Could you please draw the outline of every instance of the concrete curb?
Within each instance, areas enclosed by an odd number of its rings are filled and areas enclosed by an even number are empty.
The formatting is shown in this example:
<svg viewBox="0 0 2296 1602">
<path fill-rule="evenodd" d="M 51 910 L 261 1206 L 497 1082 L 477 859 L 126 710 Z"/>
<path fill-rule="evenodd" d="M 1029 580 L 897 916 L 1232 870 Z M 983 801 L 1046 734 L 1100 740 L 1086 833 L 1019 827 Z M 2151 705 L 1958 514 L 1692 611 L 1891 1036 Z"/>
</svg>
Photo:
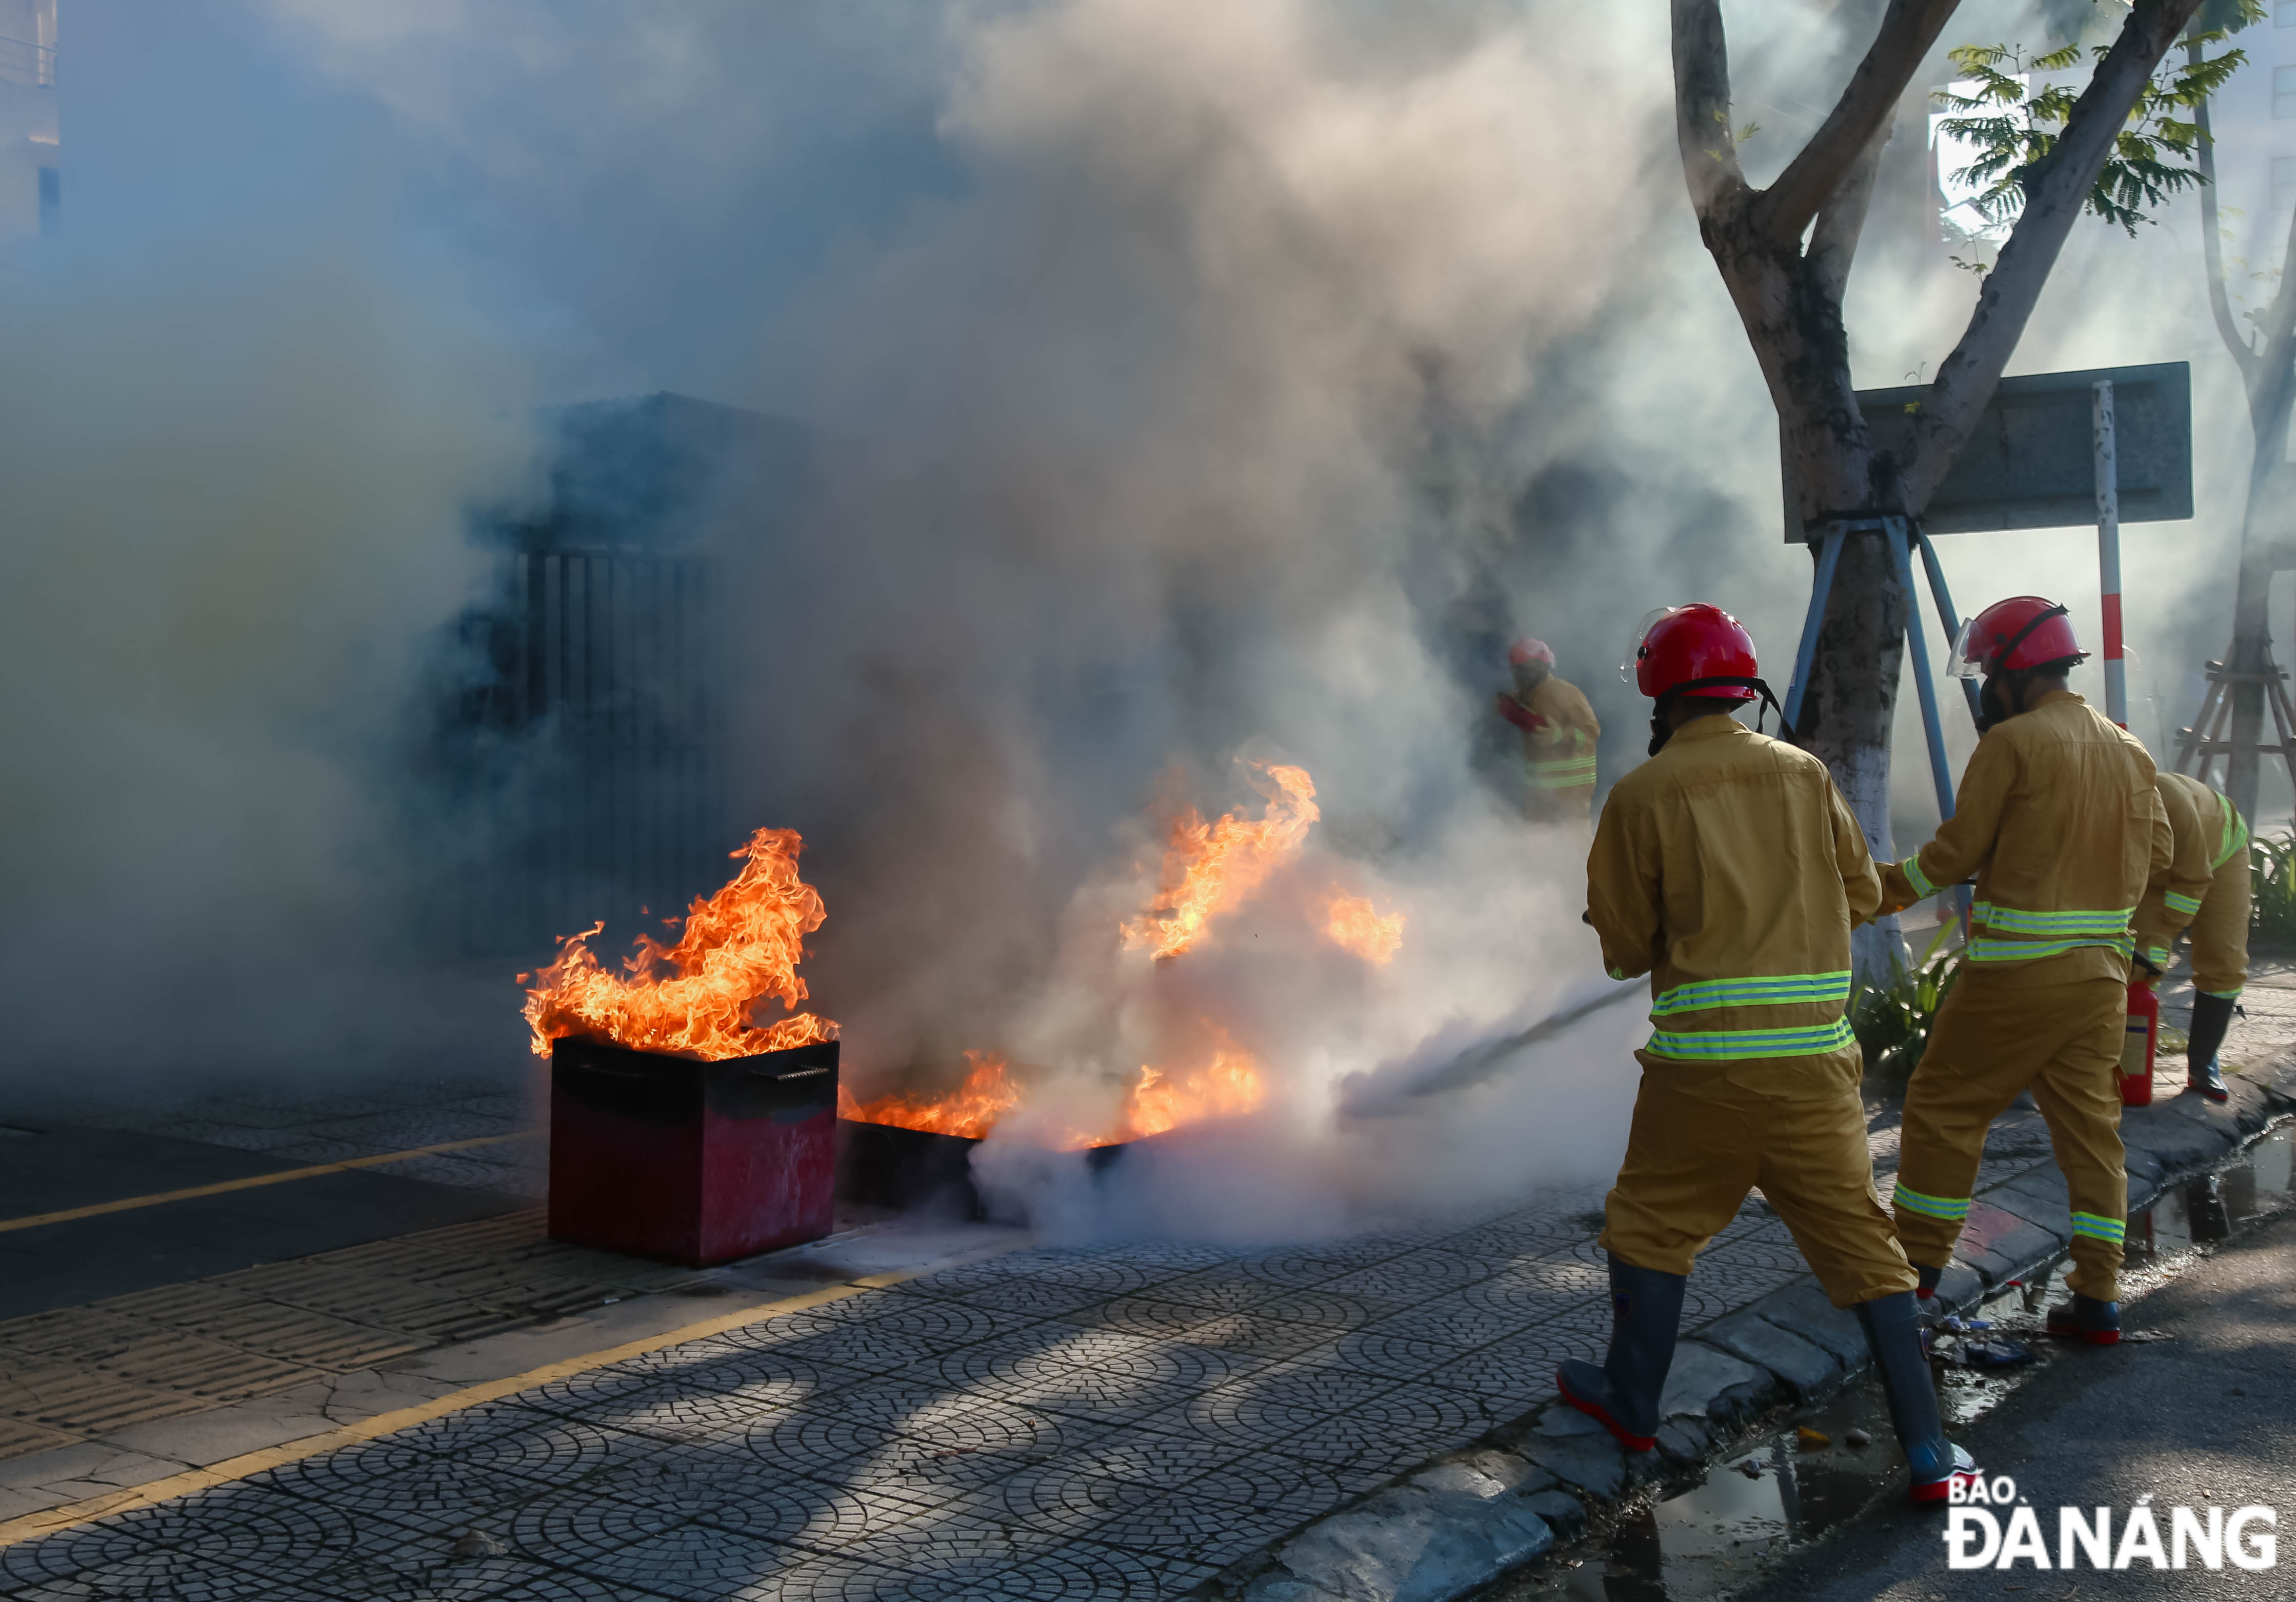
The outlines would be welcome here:
<svg viewBox="0 0 2296 1602">
<path fill-rule="evenodd" d="M 1584 1533 L 1591 1507 L 1616 1500 L 1669 1473 L 1701 1463 L 1770 1407 L 1819 1399 L 1865 1372 L 1871 1361 L 1855 1315 L 1834 1307 L 1807 1275 L 1692 1332 L 1679 1345 L 1662 1400 L 1658 1450 L 1628 1454 L 1602 1426 L 1558 1401 L 1489 1433 L 1484 1445 L 1423 1468 L 1232 1565 L 1193 1594 L 1221 1602 L 1455 1602 Z M 2296 1050 L 2233 1082 L 2233 1100 L 2218 1108 L 2186 1096 L 2123 1112 L 2131 1214 L 2153 1205 L 2175 1179 L 2211 1167 L 2296 1107 Z M 2049 1161 L 1983 1190 L 1939 1295 L 1956 1312 L 2054 1263 L 2070 1246 L 2070 1214 L 2062 1177 Z"/>
</svg>

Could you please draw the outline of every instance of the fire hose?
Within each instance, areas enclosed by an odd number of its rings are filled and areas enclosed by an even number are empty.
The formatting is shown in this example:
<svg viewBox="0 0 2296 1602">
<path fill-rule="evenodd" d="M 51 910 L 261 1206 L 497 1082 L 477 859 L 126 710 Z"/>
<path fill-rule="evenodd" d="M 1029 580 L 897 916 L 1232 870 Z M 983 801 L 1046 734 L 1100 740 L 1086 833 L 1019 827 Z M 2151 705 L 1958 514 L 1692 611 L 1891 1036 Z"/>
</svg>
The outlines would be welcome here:
<svg viewBox="0 0 2296 1602">
<path fill-rule="evenodd" d="M 1480 1084 L 1500 1076 L 1513 1058 L 1529 1047 L 1559 1035 L 1593 1016 L 1628 1000 L 1648 995 L 1646 985 L 1629 980 L 1555 1011 L 1524 1028 L 1477 1044 L 1435 1068 L 1398 1083 L 1381 1083 L 1389 1075 L 1370 1075 L 1345 1102 L 1342 1109 L 1351 1116 L 1390 1117 L 1408 1110 L 1412 1102 Z"/>
</svg>

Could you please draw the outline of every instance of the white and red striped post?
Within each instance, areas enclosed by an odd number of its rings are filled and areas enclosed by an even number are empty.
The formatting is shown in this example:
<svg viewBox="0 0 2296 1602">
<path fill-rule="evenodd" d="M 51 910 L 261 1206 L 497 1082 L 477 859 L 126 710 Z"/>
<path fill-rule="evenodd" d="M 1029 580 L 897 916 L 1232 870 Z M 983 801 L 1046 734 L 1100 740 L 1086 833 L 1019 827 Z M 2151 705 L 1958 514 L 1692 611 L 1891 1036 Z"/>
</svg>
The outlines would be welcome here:
<svg viewBox="0 0 2296 1602">
<path fill-rule="evenodd" d="M 2120 552 L 2113 384 L 2110 379 L 2096 380 L 2093 387 L 2093 421 L 2095 495 L 2099 551 L 2106 714 L 2110 720 L 2125 729 L 2128 720 Z"/>
</svg>

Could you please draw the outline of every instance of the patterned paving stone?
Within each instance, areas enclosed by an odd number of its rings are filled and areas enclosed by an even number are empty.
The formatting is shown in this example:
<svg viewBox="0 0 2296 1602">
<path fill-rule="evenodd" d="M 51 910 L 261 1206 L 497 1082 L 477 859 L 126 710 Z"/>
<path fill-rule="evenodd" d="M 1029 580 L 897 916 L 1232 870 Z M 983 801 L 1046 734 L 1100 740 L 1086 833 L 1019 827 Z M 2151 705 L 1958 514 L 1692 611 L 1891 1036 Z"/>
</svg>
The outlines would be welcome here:
<svg viewBox="0 0 2296 1602">
<path fill-rule="evenodd" d="M 1148 1602 L 1152 1598 L 1180 1597 L 1217 1573 L 1217 1567 L 1124 1550 L 1094 1542 L 1072 1541 L 1021 1563 L 995 1576 L 1002 1595 L 1046 1602 Z"/>
<path fill-rule="evenodd" d="M 787 1331 L 819 1332 L 865 1327 L 880 1334 L 897 1335 L 920 1344 L 955 1347 L 1023 1328 L 1040 1320 L 955 1301 L 901 1296 L 888 1291 L 873 1291 L 808 1308 L 772 1321 Z M 726 1338 L 741 1339 L 741 1332 L 728 1332 Z"/>
<path fill-rule="evenodd" d="M 336 1508 L 362 1523 L 372 1519 L 425 1533 L 460 1533 L 493 1516 L 507 1519 L 512 1511 L 545 1491 L 539 1481 L 449 1459 L 413 1452 L 414 1466 L 379 1475 L 345 1474 L 335 1470 L 331 1460 L 344 1454 L 336 1452 L 291 1464 L 257 1477 L 268 1487 Z"/>
<path fill-rule="evenodd" d="M 1294 1289 L 1245 1272 L 1239 1265 L 1226 1264 L 1163 1282 L 1155 1288 L 1152 1300 L 1218 1312 L 1242 1311 L 1257 1308 L 1294 1294 Z"/>
<path fill-rule="evenodd" d="M 1380 1326 L 1367 1329 L 1349 1331 L 1330 1343 L 1303 1352 L 1295 1361 L 1318 1366 L 1345 1369 L 1400 1379 L 1415 1379 L 1464 1354 L 1464 1346 L 1385 1332 Z"/>
<path fill-rule="evenodd" d="M 344 1584 L 342 1589 L 326 1593 L 326 1602 L 637 1602 L 642 1597 L 647 1602 L 662 1594 L 658 1589 L 643 1591 L 605 1578 L 547 1566 L 521 1557 L 441 1562 L 414 1573 L 377 1576 Z"/>
<path fill-rule="evenodd" d="M 535 1560 L 583 1570 L 593 1556 L 615 1550 L 693 1520 L 692 1514 L 672 1498 L 647 1499 L 614 1496 L 599 1480 L 545 1492 L 516 1508 L 508 1521 L 507 1541 L 521 1554 Z M 649 1488 L 644 1479 L 626 1479 L 623 1483 L 641 1491 Z M 620 1473 L 629 1476 L 644 1465 L 626 1465 Z"/>
<path fill-rule="evenodd" d="M 947 1511 L 968 1519 L 1039 1535 L 1063 1539 L 1079 1537 L 1119 1514 L 1143 1507 L 1171 1493 L 1162 1489 L 1062 1463 L 1032 1466 L 950 1503 Z M 936 1524 L 935 1516 L 919 1520 L 916 1529 L 929 1532 Z"/>
<path fill-rule="evenodd" d="M 1407 1248 L 1390 1242 L 1374 1242 L 1355 1246 L 1337 1242 L 1313 1250 L 1263 1254 L 1241 1259 L 1236 1265 L 1246 1274 L 1269 1283 L 1298 1288 L 1312 1287 L 1401 1255 Z"/>
<path fill-rule="evenodd" d="M 1514 1338 L 1491 1343 L 1431 1371 L 1422 1378 L 1425 1384 L 1472 1394 L 1500 1422 L 1529 1410 L 1553 1398 L 1554 1369 L 1566 1357 L 1600 1362 L 1607 1348 L 1608 1330 L 1558 1323 L 1544 1325 Z"/>
<path fill-rule="evenodd" d="M 619 1463 L 660 1452 L 660 1440 L 603 1427 L 583 1420 L 529 1413 L 531 1422 L 513 1428 L 462 1434 L 447 1428 L 417 1442 L 422 1450 L 447 1458 L 459 1467 L 501 1473 L 552 1484 L 568 1483 Z"/>
<path fill-rule="evenodd" d="M 1208 1475 L 1254 1455 L 1249 1448 L 1188 1430 L 1177 1434 L 1136 1430 L 1110 1435 L 1078 1451 L 1062 1456 L 1061 1464 L 1078 1473 L 1106 1475 L 1161 1489 L 1175 1489 L 1201 1481 Z"/>
<path fill-rule="evenodd" d="M 1288 1508 L 1258 1507 L 1211 1498 L 1198 1485 L 1163 1493 L 1119 1510 L 1089 1530 L 1092 1541 L 1111 1546 L 1177 1557 L 1217 1570 L 1289 1532 L 1315 1514 L 1302 1515 Z"/>
<path fill-rule="evenodd" d="M 1323 1294 L 1352 1296 L 1389 1304 L 1414 1303 L 1429 1295 L 1456 1289 L 1488 1278 L 1495 1271 L 1494 1263 L 1439 1247 L 1425 1247 L 1341 1275 L 1316 1287 Z"/>
<path fill-rule="evenodd" d="M 693 1523 L 677 1524 L 618 1548 L 586 1556 L 578 1569 L 586 1577 L 624 1589 L 693 1602 L 719 1602 L 776 1574 L 812 1560 L 814 1554 L 713 1526 Z"/>
<path fill-rule="evenodd" d="M 1293 1369 L 1195 1397 L 1182 1407 L 1143 1418 L 1138 1427 L 1172 1434 L 1199 1435 L 1253 1450 L 1276 1449 L 1310 1461 L 1353 1467 L 1406 1467 L 1471 1439 L 1493 1423 L 1466 1394 L 1332 1369 Z"/>
<path fill-rule="evenodd" d="M 1057 1317 L 1078 1307 L 1104 1299 L 1111 1293 L 1096 1287 L 1057 1283 L 1031 1276 L 1015 1278 L 967 1293 L 962 1300 L 965 1307 L 987 1309 L 1039 1320 Z"/>
<path fill-rule="evenodd" d="M 148 1545 L 120 1522 L 114 1520 L 80 1526 L 37 1540 L 0 1547 L 0 1595 L 61 1581 L 88 1569 L 134 1558 Z"/>
<path fill-rule="evenodd" d="M 1464 1290 L 1430 1298 L 1426 1302 L 1392 1313 L 1365 1328 L 1364 1333 L 1412 1340 L 1428 1340 L 1464 1346 L 1480 1345 L 1516 1334 L 1538 1320 L 1524 1308 L 1493 1307 L 1488 1300 L 1468 1303 Z"/>
</svg>

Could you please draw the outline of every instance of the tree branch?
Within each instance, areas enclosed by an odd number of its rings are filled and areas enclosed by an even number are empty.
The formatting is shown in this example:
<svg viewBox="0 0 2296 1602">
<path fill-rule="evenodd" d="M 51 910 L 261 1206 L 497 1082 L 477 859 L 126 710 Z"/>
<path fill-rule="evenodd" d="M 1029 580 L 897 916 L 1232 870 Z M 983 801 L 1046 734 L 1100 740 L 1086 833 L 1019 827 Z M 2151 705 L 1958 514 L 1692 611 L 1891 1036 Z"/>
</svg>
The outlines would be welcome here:
<svg viewBox="0 0 2296 1602">
<path fill-rule="evenodd" d="M 1795 240 L 1844 183 L 1880 132 L 1887 129 L 1903 94 L 1960 0 L 1891 0 L 1876 37 L 1828 118 L 1778 177 L 1753 202 L 1753 224 L 1764 235 L 1780 241 Z M 1677 39 L 1684 4 L 1677 0 Z"/>
<path fill-rule="evenodd" d="M 2025 177 L 2026 204 L 1987 279 L 1964 334 L 1931 383 L 1898 477 L 1905 511 L 1918 514 L 1942 480 L 1996 388 L 2059 255 L 2144 86 L 2202 0 L 2136 0 L 2122 30 L 2079 97 L 2055 146 Z"/>
<path fill-rule="evenodd" d="M 2292 217 L 2277 291 L 2267 311 L 2262 351 L 2251 353 L 2253 370 L 2249 387 L 2252 420 L 2260 437 L 2276 442 L 2272 455 L 2276 462 L 2284 452 L 2289 408 L 2284 396 L 2296 386 L 2292 366 L 2296 364 L 2296 214 Z"/>
<path fill-rule="evenodd" d="M 1671 29 L 1678 144 L 1687 187 L 1696 212 L 1705 220 L 1727 195 L 1747 191 L 1730 126 L 1730 91 L 1727 47 L 1718 0 L 1671 0 Z"/>
<path fill-rule="evenodd" d="M 1894 125 L 1885 122 L 1817 215 L 1806 254 L 1815 287 L 1839 310 L 1875 184 L 1882 154 Z"/>
<path fill-rule="evenodd" d="M 2202 176 L 2201 193 L 2203 229 L 2204 260 L 2210 307 L 2219 333 L 2240 370 L 2251 397 L 2252 412 L 2259 358 L 2244 334 L 2239 330 L 2231 311 L 2224 270 L 2212 135 L 2208 99 L 2202 98 L 2194 109 L 2194 119 L 2201 134 L 2196 158 Z M 2204 47 L 2199 41 L 2187 41 L 2187 60 L 2197 67 L 2203 59 Z"/>
</svg>

